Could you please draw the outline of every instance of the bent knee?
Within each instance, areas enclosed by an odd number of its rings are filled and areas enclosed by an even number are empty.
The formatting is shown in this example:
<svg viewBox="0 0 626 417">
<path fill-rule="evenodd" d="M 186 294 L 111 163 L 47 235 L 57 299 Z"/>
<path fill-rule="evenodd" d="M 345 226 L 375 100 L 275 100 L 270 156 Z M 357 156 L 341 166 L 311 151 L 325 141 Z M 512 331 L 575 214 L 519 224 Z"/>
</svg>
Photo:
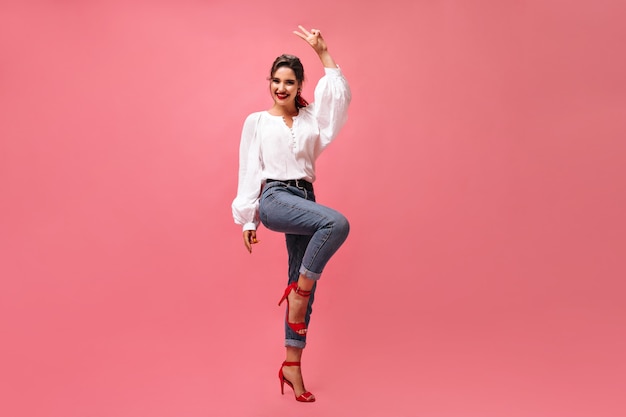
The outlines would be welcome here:
<svg viewBox="0 0 626 417">
<path fill-rule="evenodd" d="M 340 214 L 339 213 L 334 221 L 333 227 L 336 228 L 336 229 L 338 233 L 346 236 L 349 234 L 350 228 L 350 224 L 346 217 Z"/>
</svg>

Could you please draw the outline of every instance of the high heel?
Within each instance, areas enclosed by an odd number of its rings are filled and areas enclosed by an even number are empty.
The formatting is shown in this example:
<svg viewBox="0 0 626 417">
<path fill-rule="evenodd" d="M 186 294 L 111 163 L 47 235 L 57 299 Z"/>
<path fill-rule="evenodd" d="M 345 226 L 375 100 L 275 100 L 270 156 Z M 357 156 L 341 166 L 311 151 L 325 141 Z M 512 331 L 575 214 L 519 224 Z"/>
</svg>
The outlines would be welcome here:
<svg viewBox="0 0 626 417">
<path fill-rule="evenodd" d="M 287 307 L 286 320 L 289 327 L 296 333 L 302 335 L 306 335 L 307 329 L 306 323 L 291 323 L 288 321 L 289 313 L 289 304 L 288 295 L 293 291 L 297 294 L 303 297 L 308 297 L 311 295 L 311 291 L 307 291 L 301 290 L 298 286 L 297 282 L 294 282 L 287 287 L 282 298 L 281 299 L 278 304 L 280 306 L 283 301 L 287 300 Z"/>
<path fill-rule="evenodd" d="M 284 394 L 284 385 L 285 383 L 293 389 L 294 393 L 294 397 L 295 395 L 295 390 L 292 383 L 284 377 L 283 370 L 283 366 L 300 366 L 301 362 L 290 362 L 284 361 L 279 370 L 278 376 L 280 381 L 281 387 L 281 394 L 285 395 Z M 314 402 L 315 398 L 312 393 L 307 391 L 299 396 L 295 397 L 295 399 L 300 402 Z"/>
</svg>

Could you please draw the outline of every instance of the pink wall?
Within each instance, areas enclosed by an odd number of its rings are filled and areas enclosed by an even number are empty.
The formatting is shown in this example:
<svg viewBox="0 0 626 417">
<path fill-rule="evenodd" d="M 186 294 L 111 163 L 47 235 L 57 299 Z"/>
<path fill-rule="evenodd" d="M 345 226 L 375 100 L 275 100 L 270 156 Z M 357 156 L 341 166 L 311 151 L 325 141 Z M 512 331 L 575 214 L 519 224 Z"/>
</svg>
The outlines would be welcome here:
<svg viewBox="0 0 626 417">
<path fill-rule="evenodd" d="M 252 1 L 162 1 L 154 2 L 2 2 L 0 12 L 0 414 L 13 417 L 170 416 L 418 416 L 622 416 L 626 411 L 625 352 L 626 148 L 626 65 L 623 51 L 625 7 L 621 1 L 460 1 L 267 3 Z M 352 234 L 323 276 L 312 324 L 304 376 L 319 402 L 305 406 L 279 394 L 275 374 L 282 357 L 281 310 L 275 304 L 284 286 L 286 263 L 282 237 L 262 229 L 252 257 L 245 250 L 229 210 L 235 192 L 239 133 L 245 115 L 270 106 L 265 77 L 273 58 L 284 51 L 300 55 L 309 74 L 304 96 L 310 97 L 322 70 L 311 50 L 290 32 L 299 24 L 320 28 L 354 89 L 350 122 L 319 163 L 318 199 L 343 211 L 352 221 Z"/>
</svg>

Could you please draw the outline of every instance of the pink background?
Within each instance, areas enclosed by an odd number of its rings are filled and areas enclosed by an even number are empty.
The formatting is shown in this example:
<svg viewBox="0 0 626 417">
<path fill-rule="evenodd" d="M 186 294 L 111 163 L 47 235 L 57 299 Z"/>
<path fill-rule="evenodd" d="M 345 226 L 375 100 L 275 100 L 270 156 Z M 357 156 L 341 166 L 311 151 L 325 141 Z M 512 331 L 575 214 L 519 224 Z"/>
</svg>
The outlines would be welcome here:
<svg viewBox="0 0 626 417">
<path fill-rule="evenodd" d="M 572 1 L 432 0 L 366 2 L 327 0 L 296 2 L 162 0 L 150 2 L 73 1 L 1 2 L 0 11 L 0 415 L 9 417 L 312 416 L 410 417 L 621 416 L 626 414 L 625 254 L 626 250 L 626 113 L 625 4 L 619 0 Z M 308 387 L 319 400 L 306 406 L 280 394 L 276 373 L 282 357 L 282 309 L 275 305 L 285 285 L 286 256 L 282 236 L 261 229 L 252 257 L 246 252 L 229 208 L 236 189 L 238 140 L 244 116 L 271 105 L 265 78 L 272 59 L 284 51 L 302 56 L 309 79 L 304 95 L 309 98 L 322 69 L 311 49 L 290 33 L 298 24 L 320 28 L 354 89 L 349 124 L 319 162 L 318 199 L 344 212 L 352 222 L 351 237 L 329 265 L 320 285 L 304 370 Z"/>
</svg>

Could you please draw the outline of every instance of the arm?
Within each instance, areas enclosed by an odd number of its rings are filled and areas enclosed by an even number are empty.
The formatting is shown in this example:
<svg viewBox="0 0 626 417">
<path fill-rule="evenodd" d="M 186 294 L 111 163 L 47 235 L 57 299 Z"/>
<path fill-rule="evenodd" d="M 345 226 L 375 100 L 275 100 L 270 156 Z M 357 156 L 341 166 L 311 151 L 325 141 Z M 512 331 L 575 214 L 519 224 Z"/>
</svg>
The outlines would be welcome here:
<svg viewBox="0 0 626 417">
<path fill-rule="evenodd" d="M 322 37 L 320 31 L 316 29 L 312 29 L 308 32 L 303 26 L 299 26 L 301 32 L 295 30 L 293 33 L 309 43 L 318 55 L 322 63 L 325 68 L 336 68 L 338 67 L 334 60 L 328 51 L 327 45 L 325 41 Z"/>
<path fill-rule="evenodd" d="M 236 223 L 243 226 L 243 240 L 247 250 L 251 253 L 252 249 L 251 245 L 257 243 L 256 232 L 258 221 L 258 204 L 260 188 L 260 159 L 259 148 L 256 138 L 256 128 L 259 116 L 255 114 L 249 116 L 245 121 L 241 137 L 239 161 L 239 174 L 237 195 L 232 204 L 233 217 Z"/>
<path fill-rule="evenodd" d="M 306 30 L 303 26 L 299 26 L 300 31 L 293 31 L 297 36 L 308 42 L 318 55 L 325 69 L 325 75 L 318 83 L 315 90 L 315 97 L 313 105 L 314 116 L 318 122 L 320 130 L 319 143 L 316 151 L 317 155 L 335 138 L 346 121 L 348 107 L 351 100 L 351 94 L 349 86 L 341 71 L 330 54 L 326 43 L 317 29 Z"/>
</svg>

